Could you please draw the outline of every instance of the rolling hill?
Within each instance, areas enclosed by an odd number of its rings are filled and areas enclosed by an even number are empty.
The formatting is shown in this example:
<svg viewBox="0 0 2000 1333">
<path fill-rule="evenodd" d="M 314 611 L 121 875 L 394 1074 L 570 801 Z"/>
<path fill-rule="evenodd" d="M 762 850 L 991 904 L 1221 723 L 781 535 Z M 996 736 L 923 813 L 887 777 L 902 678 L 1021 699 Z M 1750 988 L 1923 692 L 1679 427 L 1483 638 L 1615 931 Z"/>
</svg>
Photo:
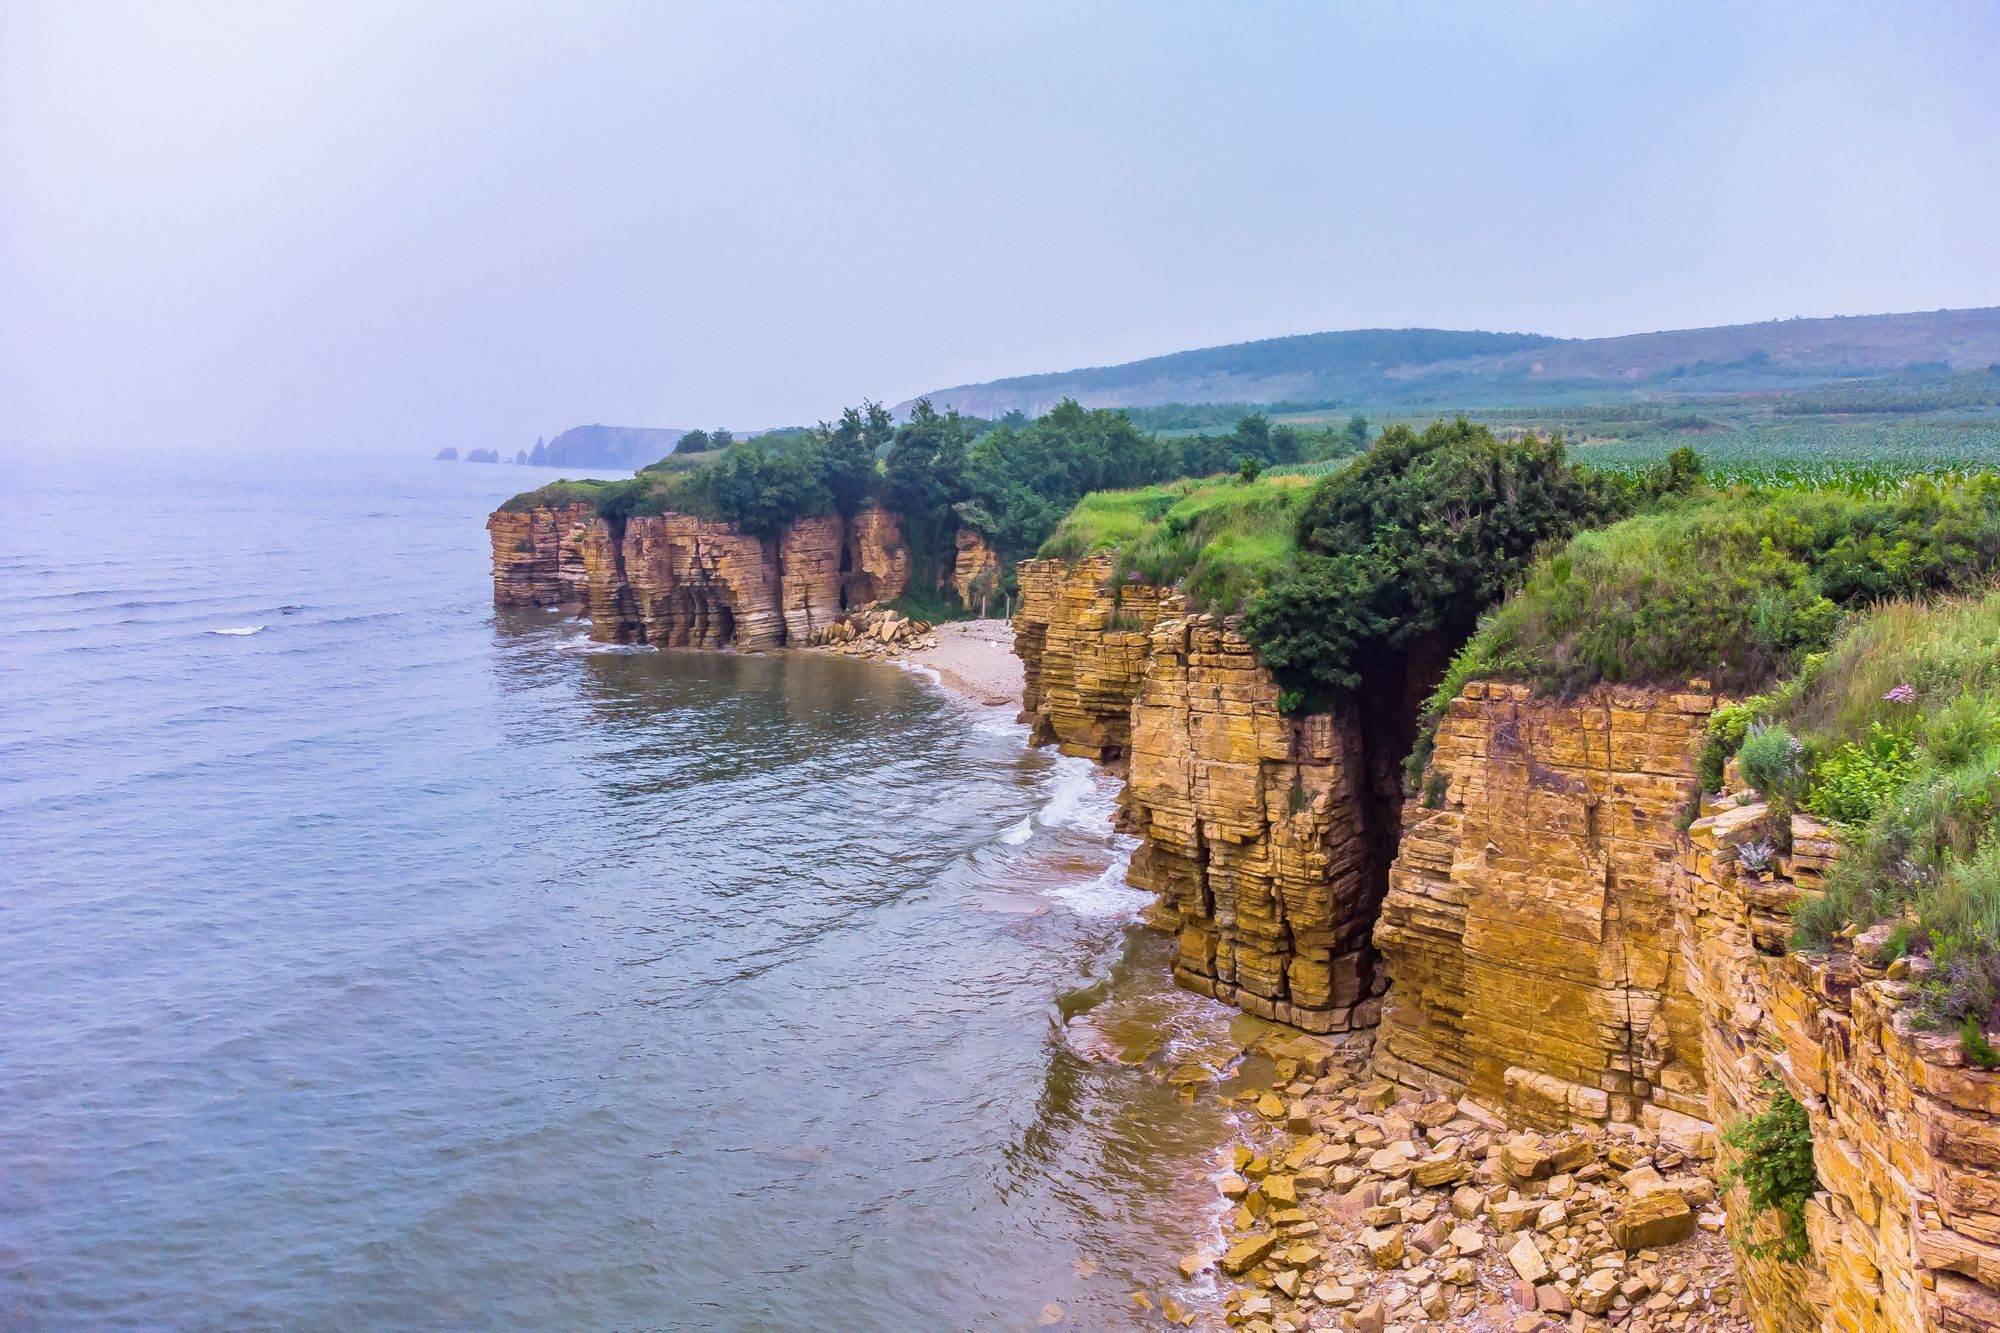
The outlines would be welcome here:
<svg viewBox="0 0 2000 1333">
<path fill-rule="evenodd" d="M 1186 351 L 1110 366 L 1022 376 L 942 389 L 926 395 L 934 405 L 988 418 L 1016 409 L 1035 414 L 1070 396 L 1087 406 L 1153 406 L 1171 403 L 1327 402 L 1467 406 L 1537 402 L 1602 402 L 1802 388 L 1838 382 L 1983 368 L 2000 362 L 2000 307 L 1930 312 L 1803 319 L 1588 339 L 1433 329 L 1374 329 L 1299 335 Z"/>
</svg>

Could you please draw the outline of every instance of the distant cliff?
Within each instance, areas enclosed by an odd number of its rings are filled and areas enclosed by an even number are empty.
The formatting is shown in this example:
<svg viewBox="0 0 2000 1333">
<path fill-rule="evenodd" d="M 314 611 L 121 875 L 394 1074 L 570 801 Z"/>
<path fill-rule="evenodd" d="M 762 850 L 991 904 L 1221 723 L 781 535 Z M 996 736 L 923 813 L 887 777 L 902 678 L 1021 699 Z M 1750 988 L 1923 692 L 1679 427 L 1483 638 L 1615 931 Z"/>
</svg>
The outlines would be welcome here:
<svg viewBox="0 0 2000 1333">
<path fill-rule="evenodd" d="M 752 536 L 722 522 L 681 513 L 604 518 L 587 504 L 574 502 L 496 511 L 490 518 L 496 602 L 504 606 L 576 606 L 589 618 L 594 639 L 649 643 L 665 647 L 762 649 L 813 644 L 848 612 L 902 595 L 910 576 L 910 559 L 897 516 L 871 504 L 849 518 L 836 514 L 797 519 L 771 540 Z"/>
<path fill-rule="evenodd" d="M 568 429 L 545 443 L 539 441 L 525 461 L 536 466 L 614 470 L 636 469 L 670 455 L 687 431 L 670 428 L 619 427 L 591 424 Z"/>
</svg>

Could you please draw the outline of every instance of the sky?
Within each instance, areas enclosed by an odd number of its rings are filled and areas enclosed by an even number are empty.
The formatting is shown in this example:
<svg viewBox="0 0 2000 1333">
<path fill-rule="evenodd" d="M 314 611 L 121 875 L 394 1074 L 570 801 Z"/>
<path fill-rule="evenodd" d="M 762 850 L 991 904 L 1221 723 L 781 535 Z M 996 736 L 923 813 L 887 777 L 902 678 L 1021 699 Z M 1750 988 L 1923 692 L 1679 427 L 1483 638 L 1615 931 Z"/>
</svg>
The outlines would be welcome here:
<svg viewBox="0 0 2000 1333">
<path fill-rule="evenodd" d="M 208 3 L 0 3 L 0 452 L 404 452 L 523 447 L 576 423 L 752 428 L 817 420 L 865 397 L 896 401 L 930 388 L 1289 333 L 1415 324 L 1588 336 L 1784 317 L 2000 305 L 2000 7 L 1989 3 L 1114 4 Z"/>
</svg>

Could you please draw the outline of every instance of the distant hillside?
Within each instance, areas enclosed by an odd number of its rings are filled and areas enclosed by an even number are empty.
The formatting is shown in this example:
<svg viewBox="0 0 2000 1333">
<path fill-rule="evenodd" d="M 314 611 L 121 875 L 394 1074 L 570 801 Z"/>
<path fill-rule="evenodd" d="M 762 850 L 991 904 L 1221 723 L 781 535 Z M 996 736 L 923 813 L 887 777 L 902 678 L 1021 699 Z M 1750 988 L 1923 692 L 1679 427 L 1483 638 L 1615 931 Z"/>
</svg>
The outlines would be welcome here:
<svg viewBox="0 0 2000 1333">
<path fill-rule="evenodd" d="M 681 429 L 621 427 L 592 424 L 567 429 L 545 444 L 539 441 L 526 461 L 537 466 L 614 470 L 635 469 L 671 454 L 679 441 L 687 432 Z"/>
<path fill-rule="evenodd" d="M 1917 372 L 1974 369 L 2000 363 L 2000 307 L 1920 313 L 1804 319 L 1589 339 L 1427 329 L 1367 330 L 1299 335 L 1176 353 L 1112 366 L 1016 377 L 943 389 L 927 395 L 936 406 L 990 418 L 1014 409 L 1037 414 L 1067 395 L 1088 406 L 1325 401 L 1377 404 L 1482 405 L 1548 400 L 1595 401 L 1783 389 Z"/>
</svg>

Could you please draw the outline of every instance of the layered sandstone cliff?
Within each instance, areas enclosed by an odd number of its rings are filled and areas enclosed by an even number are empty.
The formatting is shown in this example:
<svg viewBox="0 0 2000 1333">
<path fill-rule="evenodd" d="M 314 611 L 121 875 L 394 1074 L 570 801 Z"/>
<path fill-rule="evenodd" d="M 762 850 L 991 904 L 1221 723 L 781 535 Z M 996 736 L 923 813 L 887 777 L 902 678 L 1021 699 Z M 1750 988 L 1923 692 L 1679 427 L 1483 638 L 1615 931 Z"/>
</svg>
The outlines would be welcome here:
<svg viewBox="0 0 2000 1333">
<path fill-rule="evenodd" d="M 1670 887 L 1680 817 L 1695 794 L 1693 758 L 1713 698 L 1705 691 L 1670 693 L 1602 687 L 1575 701 L 1538 700 L 1525 686 L 1473 682 L 1448 706 L 1422 794 L 1406 803 L 1401 844 L 1374 937 L 1392 981 L 1377 1047 L 1377 1068 L 1399 1082 L 1432 1089 L 1461 1090 L 1516 1122 L 1555 1127 L 1582 1122 L 1643 1121 L 1694 1142 L 1707 1129 L 1699 1022 L 1676 953 Z"/>
<path fill-rule="evenodd" d="M 492 543 L 496 603 L 505 606 L 543 606 L 580 605 L 586 600 L 588 579 L 582 549 L 591 527 L 599 522 L 592 506 L 578 503 L 519 511 L 496 511 L 487 521 Z"/>
<path fill-rule="evenodd" d="M 1775 1083 L 1807 1108 L 1820 1188 L 1808 1209 L 1811 1255 L 1794 1263 L 1754 1246 L 1772 1227 L 1737 1194 L 1729 1202 L 1749 1313 L 1766 1332 L 2000 1329 L 2000 1075 L 1967 1069 L 1957 1041 L 1911 1028 L 1908 982 L 1884 966 L 1873 934 L 1834 958 L 1789 954 L 1790 906 L 1817 884 L 1836 849 L 1825 830 L 1801 817 L 1782 874 L 1746 872 L 1734 850 L 1763 829 L 1763 806 L 1709 799 L 1696 823 L 1694 759 L 1716 697 L 1700 683 L 1676 691 L 1601 687 L 1575 699 L 1543 699 L 1522 685 L 1474 681 L 1447 709 L 1423 787 L 1385 832 L 1379 812 L 1399 800 L 1380 761 L 1387 742 L 1360 709 L 1401 712 L 1408 692 L 1302 718 L 1280 712 L 1276 684 L 1229 622 L 1190 612 L 1171 592 L 1114 582 L 1110 560 L 1023 563 L 1016 645 L 1029 677 L 1024 707 L 1040 741 L 1129 766 L 1121 817 L 1142 839 L 1130 878 L 1161 896 L 1155 922 L 1176 934 L 1178 981 L 1252 1012 L 1320 1032 L 1381 1021 L 1372 1052 L 1376 1073 L 1516 1126 L 1602 1128 L 1714 1162 L 1723 1127 L 1763 1108 Z"/>
<path fill-rule="evenodd" d="M 1760 803 L 1731 799 L 1709 802 L 1709 813 L 1692 826 L 1680 857 L 1675 888 L 1680 953 L 1700 1015 L 1714 1119 L 1726 1123 L 1763 1109 L 1774 1086 L 1784 1087 L 1807 1111 L 1820 1190 L 1806 1209 L 1812 1254 L 1801 1264 L 1746 1250 L 1739 1261 L 1757 1325 L 1763 1330 L 1964 1330 L 2000 1328 L 2000 1075 L 1967 1068 L 1957 1037 L 1921 1032 L 1910 1023 L 1911 986 L 1883 963 L 1880 928 L 1835 955 L 1796 955 L 1786 949 L 1791 904 L 1818 885 L 1837 847 L 1827 829 L 1804 817 L 1792 817 L 1793 854 L 1774 870 L 1750 871 L 1737 849 L 1764 834 L 1770 812 Z M 1732 1207 L 1732 1231 L 1765 1240 L 1769 1223 Z"/>
<path fill-rule="evenodd" d="M 1320 1033 L 1373 1023 L 1382 987 L 1369 938 L 1387 872 L 1381 811 L 1395 808 L 1394 766 L 1370 757 L 1365 730 L 1349 712 L 1287 718 L 1278 709 L 1279 687 L 1232 622 L 1189 612 L 1181 596 L 1151 585 L 1118 579 L 1109 557 L 1073 561 L 1035 560 L 1020 564 L 1015 647 L 1024 664 L 1024 714 L 1036 742 L 1105 762 L 1130 762 L 1120 821 L 1143 840 L 1133 859 L 1130 882 L 1159 895 L 1155 922 L 1178 937 L 1177 978 L 1183 985 L 1260 1015 Z"/>
<path fill-rule="evenodd" d="M 1361 728 L 1347 712 L 1289 718 L 1278 710 L 1278 687 L 1233 625 L 1210 616 L 1181 614 L 1163 619 L 1150 634 L 1141 687 L 1130 712 L 1128 820 L 1144 841 L 1132 859 L 1131 882 L 1160 895 L 1160 923 L 1178 936 L 1176 975 L 1182 985 L 1263 1016 L 1316 1032 L 1342 1031 L 1374 1022 L 1382 986 L 1369 941 L 1385 869 L 1366 814 L 1374 797 Z"/>
<path fill-rule="evenodd" d="M 606 520 L 582 503 L 559 507 L 495 512 L 487 522 L 493 545 L 496 600 L 506 605 L 578 605 L 590 619 L 593 638 L 643 642 L 669 647 L 761 649 L 813 642 L 854 608 L 900 595 L 909 580 L 909 558 L 895 515 L 872 506 L 849 518 L 833 515 L 798 520 L 772 540 L 760 539 L 717 521 L 677 512 Z"/>
<path fill-rule="evenodd" d="M 1034 745 L 1054 743 L 1064 752 L 1107 762 L 1121 759 L 1130 745 L 1132 706 L 1140 691 L 1150 651 L 1150 631 L 1161 619 L 1182 609 L 1178 595 L 1148 584 L 1117 580 L 1109 557 L 1094 557 L 1078 561 L 1028 560 L 1017 565 L 1020 601 L 1014 618 L 1015 648 L 1024 666 L 1023 719 L 1032 725 Z"/>
</svg>

